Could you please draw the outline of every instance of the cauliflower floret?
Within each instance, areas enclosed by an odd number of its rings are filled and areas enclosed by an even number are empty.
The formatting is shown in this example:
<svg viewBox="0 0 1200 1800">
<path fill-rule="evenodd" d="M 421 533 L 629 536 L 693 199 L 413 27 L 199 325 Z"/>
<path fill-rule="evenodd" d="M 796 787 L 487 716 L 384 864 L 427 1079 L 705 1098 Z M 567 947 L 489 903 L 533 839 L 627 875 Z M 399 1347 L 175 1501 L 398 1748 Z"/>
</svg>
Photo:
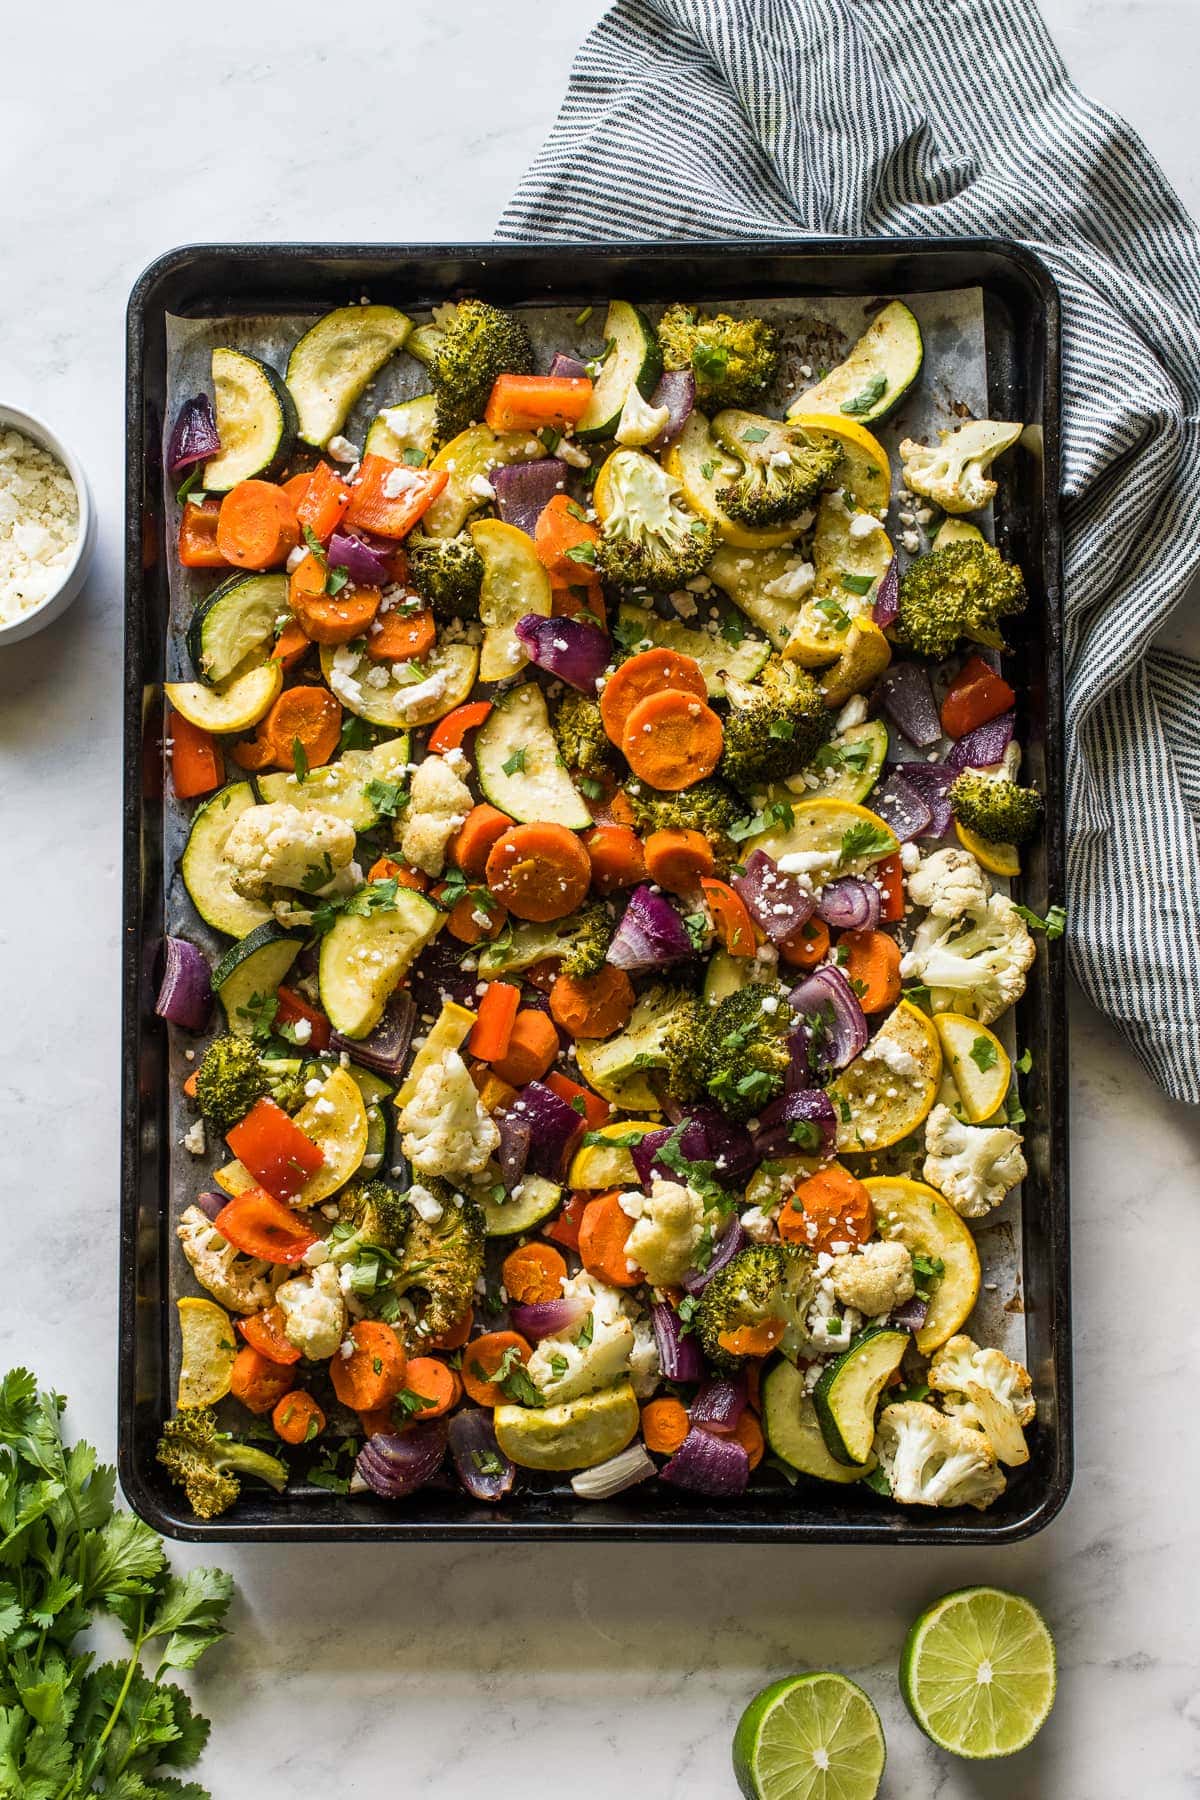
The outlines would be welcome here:
<svg viewBox="0 0 1200 1800">
<path fill-rule="evenodd" d="M 196 1279 L 227 1311 L 247 1315 L 271 1306 L 274 1296 L 269 1263 L 242 1255 L 222 1237 L 200 1207 L 193 1205 L 185 1209 L 177 1227 L 177 1237 Z"/>
<path fill-rule="evenodd" d="M 927 909 L 934 918 L 955 919 L 965 914 L 975 915 L 985 909 L 993 890 L 978 860 L 967 851 L 956 848 L 945 848 L 923 858 L 909 876 L 907 884 L 908 897 L 914 904 Z"/>
<path fill-rule="evenodd" d="M 968 1336 L 961 1334 L 953 1337 L 935 1353 L 927 1374 L 930 1387 L 947 1396 L 946 1411 L 961 1422 L 983 1431 L 1001 1463 L 1016 1467 L 1030 1460 L 1023 1429 L 1034 1420 L 1036 1410 L 1030 1374 L 1024 1367 L 995 1348 L 982 1349 Z"/>
<path fill-rule="evenodd" d="M 917 930 L 911 948 L 901 961 L 901 975 L 919 980 L 930 989 L 934 1012 L 955 1010 L 989 1025 L 1020 998 L 1026 986 L 1026 974 L 1036 955 L 1035 943 L 1013 902 L 1003 895 L 993 895 L 982 910 L 955 918 L 928 916 Z"/>
<path fill-rule="evenodd" d="M 912 492 L 934 502 L 949 514 L 965 514 L 978 510 L 993 500 L 998 484 L 987 475 L 993 461 L 1020 438 L 1023 427 L 1019 422 L 971 420 L 939 433 L 940 445 L 934 448 L 906 438 L 900 445 L 904 483 Z"/>
<path fill-rule="evenodd" d="M 650 444 L 662 434 L 670 419 L 669 406 L 653 407 L 643 397 L 635 384 L 631 384 L 623 404 L 615 435 L 615 441 L 619 444 L 639 447 Z"/>
<path fill-rule="evenodd" d="M 563 1332 L 541 1339 L 527 1363 L 527 1373 L 549 1404 L 572 1399 L 613 1383 L 629 1371 L 635 1344 L 635 1328 L 625 1310 L 622 1293 L 584 1272 L 563 1281 L 563 1298 L 584 1301 L 589 1311 Z M 580 1343 L 580 1334 L 589 1341 Z"/>
<path fill-rule="evenodd" d="M 407 861 L 433 877 L 441 874 L 449 841 L 461 827 L 473 804 L 469 789 L 443 756 L 429 756 L 419 765 L 412 778 L 401 841 L 402 853 Z"/>
<path fill-rule="evenodd" d="M 692 1188 L 670 1180 L 656 1178 L 626 1242 L 626 1254 L 629 1261 L 641 1269 L 651 1285 L 662 1288 L 680 1285 L 687 1273 L 695 1267 L 695 1257 L 705 1230 L 705 1207 L 701 1196 Z"/>
<path fill-rule="evenodd" d="M 908 1401 L 886 1406 L 879 1419 L 874 1447 L 894 1498 L 901 1503 L 940 1506 L 971 1505 L 983 1511 L 1004 1491 L 1006 1483 L 991 1445 L 983 1434 L 943 1415 L 924 1402 Z"/>
<path fill-rule="evenodd" d="M 304 1275 L 291 1278 L 279 1287 L 276 1298 L 285 1315 L 285 1336 L 308 1360 L 327 1360 L 337 1352 L 346 1328 L 347 1312 L 341 1290 L 339 1270 L 335 1262 L 329 1261 L 321 1264 Z"/>
<path fill-rule="evenodd" d="M 331 814 L 296 807 L 287 801 L 249 807 L 235 822 L 224 845 L 224 858 L 231 866 L 231 883 L 239 893 L 251 898 L 262 898 L 272 886 L 315 891 L 315 885 L 323 886 L 353 861 L 356 839 L 352 824 Z"/>
<path fill-rule="evenodd" d="M 848 1253 L 835 1256 L 830 1272 L 836 1296 L 844 1304 L 871 1319 L 888 1313 L 913 1297 L 915 1289 L 911 1254 L 906 1246 L 898 1242 L 888 1240 L 868 1243 L 859 1253 Z"/>
<path fill-rule="evenodd" d="M 418 1174 L 454 1177 L 482 1173 L 500 1142 L 500 1131 L 481 1104 L 477 1090 L 464 1061 L 456 1050 L 449 1050 L 443 1058 L 430 1064 L 420 1076 L 415 1091 L 399 1115 L 403 1152 Z"/>
<path fill-rule="evenodd" d="M 1005 1195 L 1028 1174 L 1019 1133 L 1008 1127 L 977 1126 L 961 1123 L 947 1106 L 939 1104 L 933 1108 L 926 1122 L 926 1155 L 923 1167 L 924 1180 L 941 1192 L 962 1218 L 982 1218 L 1003 1202 Z"/>
</svg>

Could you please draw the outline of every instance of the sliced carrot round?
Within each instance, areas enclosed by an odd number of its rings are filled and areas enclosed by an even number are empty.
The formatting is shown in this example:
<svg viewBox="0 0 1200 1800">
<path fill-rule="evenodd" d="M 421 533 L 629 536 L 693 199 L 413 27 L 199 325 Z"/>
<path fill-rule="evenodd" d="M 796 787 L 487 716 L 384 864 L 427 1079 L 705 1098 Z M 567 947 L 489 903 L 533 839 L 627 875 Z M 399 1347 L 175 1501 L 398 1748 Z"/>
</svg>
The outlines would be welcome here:
<svg viewBox="0 0 1200 1800">
<path fill-rule="evenodd" d="M 591 864 L 592 884 L 599 893 L 606 895 L 623 888 L 635 886 L 646 877 L 646 862 L 642 843 L 634 830 L 627 825 L 608 824 L 595 826 L 583 835 L 583 842 Z"/>
<path fill-rule="evenodd" d="M 281 566 L 300 542 L 300 528 L 294 505 L 283 489 L 272 483 L 256 479 L 239 482 L 227 493 L 221 503 L 216 532 L 217 547 L 226 561 L 235 567 L 250 570 L 264 570 Z"/>
<path fill-rule="evenodd" d="M 720 718 L 704 700 L 691 693 L 676 689 L 655 692 L 638 703 L 627 716 L 620 745 L 634 774 L 654 788 L 672 792 L 683 790 L 710 776 L 716 768 L 723 750 L 723 729 Z"/>
<path fill-rule="evenodd" d="M 514 823 L 510 816 L 490 804 L 480 803 L 472 808 L 451 844 L 451 857 L 458 867 L 472 880 L 479 881 L 484 879 L 489 854 L 494 844 Z"/>
<path fill-rule="evenodd" d="M 465 1389 L 469 1397 L 481 1406 L 493 1408 L 505 1402 L 508 1397 L 502 1384 L 516 1364 L 527 1364 L 532 1353 L 530 1344 L 522 1335 L 514 1331 L 501 1330 L 485 1334 L 467 1344 L 463 1353 L 461 1372 Z"/>
<path fill-rule="evenodd" d="M 409 611 L 401 607 L 394 607 L 375 622 L 368 632 L 366 642 L 368 658 L 374 662 L 387 663 L 425 658 L 433 649 L 437 640 L 436 626 L 432 612 L 425 608 Z"/>
<path fill-rule="evenodd" d="M 608 736 L 617 746 L 622 744 L 626 723 L 632 710 L 644 700 L 667 689 L 683 691 L 703 700 L 707 697 L 707 685 L 699 663 L 689 656 L 657 647 L 635 655 L 622 664 L 606 682 L 600 696 L 601 718 Z"/>
<path fill-rule="evenodd" d="M 680 894 L 693 893 L 701 878 L 712 875 L 715 865 L 712 847 L 702 831 L 684 828 L 667 828 L 649 833 L 645 845 L 646 871 L 651 880 L 672 892 Z"/>
<path fill-rule="evenodd" d="M 520 824 L 505 831 L 494 843 L 485 861 L 487 885 L 516 917 L 533 922 L 545 922 L 568 916 L 582 901 L 590 885 L 591 866 L 581 842 L 568 828 L 554 823 Z"/>
<path fill-rule="evenodd" d="M 558 975 L 550 992 L 550 1010 L 555 1021 L 575 1039 L 603 1039 L 622 1029 L 631 1016 L 635 999 L 632 983 L 624 970 L 608 966 L 591 976 Z"/>
<path fill-rule="evenodd" d="M 567 1276 L 567 1266 L 564 1258 L 552 1245 L 532 1240 L 512 1250 L 504 1260 L 502 1267 L 502 1279 L 510 1299 L 519 1304 L 537 1304 L 560 1298 L 563 1279 Z"/>
<path fill-rule="evenodd" d="M 630 1287 L 637 1285 L 641 1278 L 640 1271 L 630 1269 L 626 1243 L 634 1222 L 620 1205 L 621 1192 L 612 1191 L 589 1201 L 583 1210 L 579 1228 L 579 1254 L 585 1269 L 591 1274 L 613 1286 Z"/>
</svg>

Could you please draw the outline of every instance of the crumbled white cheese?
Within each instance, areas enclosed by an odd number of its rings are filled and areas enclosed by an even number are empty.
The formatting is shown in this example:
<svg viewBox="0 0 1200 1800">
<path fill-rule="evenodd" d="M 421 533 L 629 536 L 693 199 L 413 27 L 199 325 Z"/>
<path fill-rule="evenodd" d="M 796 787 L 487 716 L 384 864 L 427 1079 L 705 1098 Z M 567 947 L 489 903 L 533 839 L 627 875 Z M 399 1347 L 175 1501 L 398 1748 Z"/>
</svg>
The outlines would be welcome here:
<svg viewBox="0 0 1200 1800">
<path fill-rule="evenodd" d="M 418 1183 L 409 1188 L 408 1197 L 414 1209 L 425 1224 L 436 1224 L 443 1216 L 445 1209 L 427 1187 Z"/>
<path fill-rule="evenodd" d="M 359 459 L 359 450 L 341 434 L 332 437 L 326 446 L 327 454 L 335 461 L 348 464 L 355 464 Z"/>
<path fill-rule="evenodd" d="M 863 539 L 882 529 L 881 522 L 873 515 L 865 512 L 856 514 L 851 518 L 848 528 L 848 533 L 851 539 Z"/>
<path fill-rule="evenodd" d="M 0 430 L 0 626 L 12 623 L 48 600 L 59 588 L 75 552 L 79 525 L 79 500 L 73 481 L 58 459 L 16 430 Z"/>
<path fill-rule="evenodd" d="M 203 1156 L 206 1152 L 207 1145 L 205 1124 L 203 1119 L 197 1119 L 188 1130 L 183 1139 L 183 1146 L 194 1156 Z"/>
</svg>

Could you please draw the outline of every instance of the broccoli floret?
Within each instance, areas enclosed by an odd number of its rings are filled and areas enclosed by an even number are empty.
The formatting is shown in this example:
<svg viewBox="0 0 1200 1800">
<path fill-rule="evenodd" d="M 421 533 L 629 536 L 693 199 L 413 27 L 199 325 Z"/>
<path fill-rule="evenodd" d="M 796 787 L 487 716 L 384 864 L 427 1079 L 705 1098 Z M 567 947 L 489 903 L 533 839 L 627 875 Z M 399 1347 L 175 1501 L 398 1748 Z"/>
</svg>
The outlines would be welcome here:
<svg viewBox="0 0 1200 1800">
<path fill-rule="evenodd" d="M 302 1096 L 301 1060 L 263 1055 L 252 1038 L 227 1033 L 216 1039 L 205 1052 L 197 1072 L 195 1096 L 205 1122 L 222 1135 L 245 1116 L 260 1098 L 268 1095 L 286 1110 L 298 1104 Z"/>
<path fill-rule="evenodd" d="M 480 592 L 484 574 L 483 562 L 468 532 L 452 538 L 409 540 L 408 551 L 409 572 L 413 585 L 439 621 L 445 622 L 456 618 L 477 619 L 479 615 Z"/>
<path fill-rule="evenodd" d="M 742 410 L 725 410 L 712 421 L 713 434 L 724 449 L 741 462 L 743 468 L 737 478 L 717 491 L 716 498 L 729 516 L 753 529 L 777 526 L 802 515 L 836 471 L 843 457 L 840 447 L 832 441 L 815 439 L 800 427 Z"/>
<path fill-rule="evenodd" d="M 996 843 L 1023 844 L 1035 835 L 1041 823 L 1044 807 L 1041 795 L 1036 791 L 1006 779 L 991 776 L 980 771 L 968 769 L 959 775 L 949 787 L 949 800 L 954 817 L 964 826 L 988 841 Z"/>
<path fill-rule="evenodd" d="M 682 488 L 676 479 L 650 456 L 634 449 L 616 450 L 604 466 L 597 484 L 596 502 L 603 526 L 598 558 L 602 575 L 616 585 L 663 591 L 678 589 L 702 571 L 717 549 L 716 527 L 691 513 L 682 500 Z"/>
<path fill-rule="evenodd" d="M 754 1116 L 783 1091 L 791 1063 L 788 1038 L 795 1022 L 787 1001 L 787 989 L 776 983 L 752 983 L 726 996 L 705 1014 L 701 1065 L 701 1074 L 706 1090 L 728 1116 L 741 1122 Z"/>
<path fill-rule="evenodd" d="M 804 768 L 832 733 L 834 718 L 814 677 L 794 664 L 775 657 L 767 663 L 753 684 L 726 677 L 725 684 L 730 710 L 724 726 L 724 746 L 719 768 L 720 775 L 742 793 L 749 794 Z"/>
<path fill-rule="evenodd" d="M 676 829 L 698 830 L 708 838 L 719 865 L 735 860 L 736 846 L 730 834 L 736 823 L 745 816 L 745 805 L 721 780 L 711 776 L 680 792 L 662 792 L 632 781 L 626 791 L 639 831 L 646 833 L 657 830 Z"/>
<path fill-rule="evenodd" d="M 533 349 L 526 327 L 513 316 L 481 300 L 468 299 L 458 303 L 448 317 L 439 317 L 441 332 L 429 370 L 436 403 L 436 433 L 442 443 L 482 417 L 496 378 L 503 373 L 524 374 L 533 373 Z"/>
<path fill-rule="evenodd" d="M 800 1332 L 811 1299 L 814 1282 L 812 1255 L 801 1246 L 768 1244 L 747 1246 L 711 1277 L 693 1314 L 693 1326 L 708 1361 L 721 1368 L 737 1368 L 746 1358 L 738 1349 L 736 1333 L 778 1323 L 777 1343 L 790 1331 Z"/>
<path fill-rule="evenodd" d="M 1027 593 L 1020 568 L 1005 561 L 993 547 L 983 542 L 956 542 L 916 558 L 901 578 L 899 586 L 899 609 L 893 633 L 897 639 L 924 654 L 939 658 L 949 654 L 961 637 L 995 632 L 999 619 L 1023 611 Z"/>
<path fill-rule="evenodd" d="M 557 705 L 552 721 L 552 727 L 563 764 L 573 778 L 594 783 L 603 781 L 613 768 L 613 747 L 604 729 L 599 706 L 595 700 L 575 690 L 567 690 Z"/>
<path fill-rule="evenodd" d="M 587 1079 L 616 1087 L 631 1077 L 644 1073 L 651 1077 L 652 1085 L 683 1104 L 700 1096 L 700 1059 L 704 1037 L 705 1012 L 701 1001 L 685 990 L 661 984 L 648 988 L 639 996 L 627 1026 L 621 1032 L 590 1049 Z"/>
<path fill-rule="evenodd" d="M 195 1096 L 204 1120 L 222 1135 L 240 1120 L 267 1093 L 268 1085 L 260 1054 L 253 1039 L 226 1034 L 214 1040 L 204 1054 L 196 1076 Z"/>
<path fill-rule="evenodd" d="M 736 319 L 722 313 L 703 318 L 691 307 L 674 303 L 663 315 L 658 331 L 664 366 L 669 370 L 689 369 L 695 374 L 697 401 L 704 407 L 745 405 L 769 385 L 775 376 L 779 358 L 777 334 L 764 320 L 753 318 Z"/>
<path fill-rule="evenodd" d="M 445 1182 L 434 1178 L 423 1184 L 443 1209 L 439 1218 L 430 1222 L 414 1213 L 398 1255 L 400 1266 L 389 1279 L 393 1293 L 409 1296 L 416 1308 L 416 1320 L 408 1332 L 410 1348 L 450 1330 L 473 1305 L 476 1284 L 483 1271 L 485 1243 L 484 1213 L 476 1201 L 459 1195 Z"/>
<path fill-rule="evenodd" d="M 380 1249 L 393 1252 L 402 1245 L 412 1220 L 412 1206 L 403 1193 L 381 1180 L 377 1179 L 352 1185 L 343 1190 L 338 1199 L 339 1218 L 331 1253 L 338 1260 L 351 1259 L 364 1249 Z"/>
<path fill-rule="evenodd" d="M 201 1519 L 214 1519 L 234 1504 L 240 1493 L 239 1474 L 256 1476 L 281 1493 L 289 1479 L 286 1464 L 260 1449 L 239 1443 L 217 1429 L 215 1416 L 210 1408 L 189 1409 L 165 1423 L 157 1449 L 157 1458 L 173 1482 L 183 1487 L 194 1513 Z"/>
<path fill-rule="evenodd" d="M 609 910 L 602 902 L 595 902 L 574 916 L 573 927 L 569 941 L 561 956 L 560 972 L 571 977 L 587 977 L 597 974 L 604 966 L 607 953 L 616 929 L 616 922 Z"/>
</svg>

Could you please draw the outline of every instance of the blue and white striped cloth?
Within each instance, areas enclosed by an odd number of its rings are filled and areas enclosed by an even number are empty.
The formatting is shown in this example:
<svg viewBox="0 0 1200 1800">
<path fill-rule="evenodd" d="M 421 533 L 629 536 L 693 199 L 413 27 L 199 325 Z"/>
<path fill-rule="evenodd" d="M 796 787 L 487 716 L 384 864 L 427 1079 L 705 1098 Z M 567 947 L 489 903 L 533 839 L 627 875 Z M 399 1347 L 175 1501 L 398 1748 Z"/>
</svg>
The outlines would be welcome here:
<svg viewBox="0 0 1200 1800">
<path fill-rule="evenodd" d="M 502 219 L 498 236 L 518 240 L 759 239 L 828 234 L 992 234 L 1023 240 L 1043 256 L 1061 285 L 1065 318 L 1065 482 L 1069 833 L 1069 943 L 1073 972 L 1171 1096 L 1200 1102 L 1200 666 L 1150 646 L 1200 566 L 1200 234 L 1135 132 L 1073 88 L 1032 0 L 619 0 L 580 50 L 558 122 Z"/>
</svg>

